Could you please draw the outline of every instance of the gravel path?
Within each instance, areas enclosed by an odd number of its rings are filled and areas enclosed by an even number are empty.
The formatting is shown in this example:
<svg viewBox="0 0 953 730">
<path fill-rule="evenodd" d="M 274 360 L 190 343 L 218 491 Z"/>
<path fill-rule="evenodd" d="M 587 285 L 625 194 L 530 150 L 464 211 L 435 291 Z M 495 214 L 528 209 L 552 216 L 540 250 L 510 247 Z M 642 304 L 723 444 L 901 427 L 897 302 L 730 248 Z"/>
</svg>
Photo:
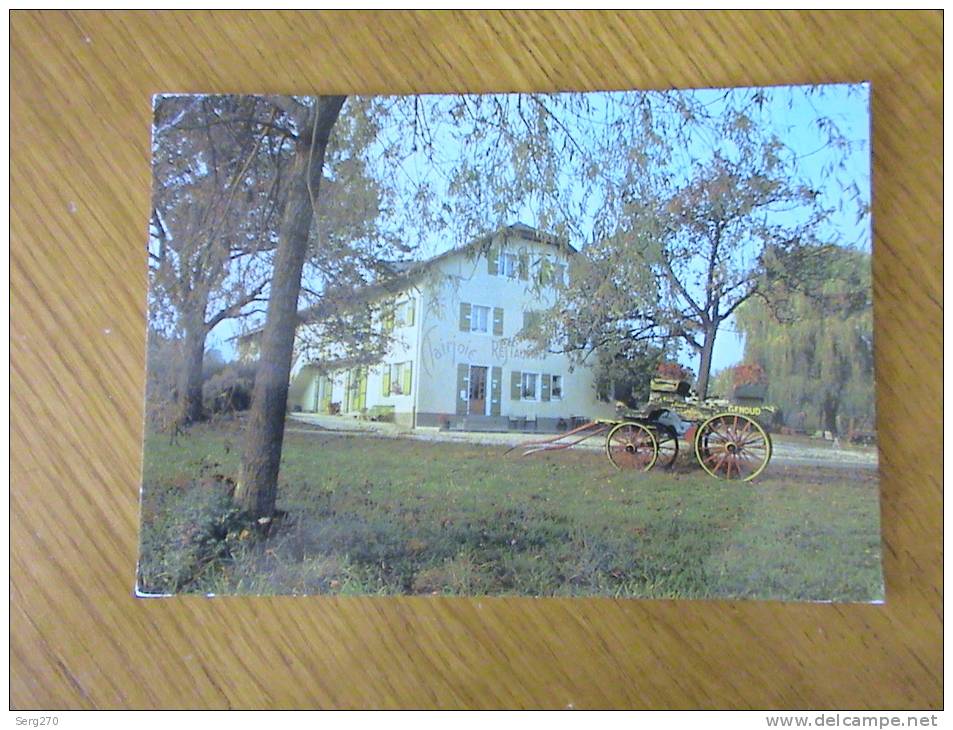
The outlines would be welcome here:
<svg viewBox="0 0 953 730">
<path fill-rule="evenodd" d="M 323 431 L 345 435 L 385 438 L 402 438 L 434 442 L 452 442 L 478 444 L 507 448 L 525 442 L 547 438 L 547 434 L 444 431 L 433 429 L 422 429 L 412 430 L 399 427 L 394 424 L 362 421 L 347 417 L 294 413 L 289 418 L 312 428 L 289 427 L 286 431 L 296 433 L 314 433 Z M 794 465 L 819 466 L 849 469 L 876 469 L 878 464 L 877 450 L 872 448 L 835 448 L 827 442 L 819 441 L 815 444 L 788 441 L 782 436 L 774 435 L 772 462 Z M 599 436 L 571 448 L 603 449 L 604 439 Z M 680 448 L 686 448 L 687 444 L 683 441 Z"/>
</svg>

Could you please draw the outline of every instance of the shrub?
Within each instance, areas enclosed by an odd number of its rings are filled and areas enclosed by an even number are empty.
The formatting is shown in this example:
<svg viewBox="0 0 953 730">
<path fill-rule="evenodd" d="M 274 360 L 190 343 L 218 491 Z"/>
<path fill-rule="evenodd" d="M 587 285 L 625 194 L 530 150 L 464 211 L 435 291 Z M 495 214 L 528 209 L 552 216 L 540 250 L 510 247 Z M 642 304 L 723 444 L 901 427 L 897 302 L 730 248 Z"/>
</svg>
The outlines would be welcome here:
<svg viewBox="0 0 953 730">
<path fill-rule="evenodd" d="M 738 365 L 731 369 L 732 377 L 732 382 L 735 387 L 747 385 L 761 385 L 766 384 L 767 380 L 764 369 L 758 363 L 746 363 Z"/>
<path fill-rule="evenodd" d="M 205 477 L 179 484 L 175 483 L 161 487 L 149 483 L 143 488 L 142 526 L 138 587 L 145 593 L 174 593 L 182 590 L 198 578 L 206 567 L 230 556 L 231 544 L 252 538 L 251 524 L 232 502 L 233 482 L 219 477 Z"/>
<path fill-rule="evenodd" d="M 672 380 L 685 381 L 690 381 L 693 376 L 693 372 L 676 362 L 670 361 L 663 361 L 658 364 L 656 372 L 659 377 Z"/>
<path fill-rule="evenodd" d="M 215 372 L 206 380 L 203 386 L 203 398 L 205 410 L 213 414 L 223 414 L 244 411 L 250 407 L 255 375 L 255 364 L 237 362 L 228 364 Z"/>
</svg>

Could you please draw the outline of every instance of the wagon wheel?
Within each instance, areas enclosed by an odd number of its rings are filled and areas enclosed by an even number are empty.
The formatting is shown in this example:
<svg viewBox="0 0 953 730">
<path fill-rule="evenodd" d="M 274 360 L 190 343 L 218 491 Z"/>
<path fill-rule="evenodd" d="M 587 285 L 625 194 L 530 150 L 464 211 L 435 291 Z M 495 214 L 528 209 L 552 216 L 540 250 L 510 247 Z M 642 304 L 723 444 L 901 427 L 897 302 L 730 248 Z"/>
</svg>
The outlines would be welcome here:
<svg viewBox="0 0 953 730">
<path fill-rule="evenodd" d="M 710 418 L 698 427 L 694 441 L 697 460 L 708 474 L 720 479 L 749 481 L 761 474 L 771 458 L 772 444 L 770 437 L 758 422 L 744 415 L 720 414 Z"/>
<path fill-rule="evenodd" d="M 658 447 L 658 456 L 655 466 L 665 469 L 671 468 L 674 464 L 678 456 L 679 449 L 679 445 L 677 433 L 673 427 L 662 424 L 656 425 L 655 436 Z"/>
<path fill-rule="evenodd" d="M 623 422 L 614 426 L 606 436 L 606 453 L 611 463 L 620 470 L 629 470 L 634 469 L 646 472 L 654 466 L 659 454 L 657 441 L 651 430 L 642 424 L 631 422 Z"/>
</svg>

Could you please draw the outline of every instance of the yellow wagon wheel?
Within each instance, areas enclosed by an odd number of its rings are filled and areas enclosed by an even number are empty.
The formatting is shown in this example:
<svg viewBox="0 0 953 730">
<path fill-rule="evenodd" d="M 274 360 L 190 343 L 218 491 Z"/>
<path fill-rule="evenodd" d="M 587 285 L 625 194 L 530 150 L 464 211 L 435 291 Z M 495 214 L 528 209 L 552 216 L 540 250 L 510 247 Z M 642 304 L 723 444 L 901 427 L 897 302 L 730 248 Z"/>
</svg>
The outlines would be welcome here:
<svg viewBox="0 0 953 730">
<path fill-rule="evenodd" d="M 710 475 L 720 479 L 749 481 L 761 474 L 771 458 L 772 444 L 770 437 L 756 420 L 740 414 L 719 414 L 708 419 L 698 427 L 694 441 L 696 457 L 703 469 Z"/>
<path fill-rule="evenodd" d="M 606 439 L 606 453 L 611 463 L 620 470 L 634 470 L 647 471 L 653 467 L 658 457 L 658 443 L 650 429 L 641 424 L 633 422 L 623 422 L 614 426 L 608 433 Z"/>
</svg>

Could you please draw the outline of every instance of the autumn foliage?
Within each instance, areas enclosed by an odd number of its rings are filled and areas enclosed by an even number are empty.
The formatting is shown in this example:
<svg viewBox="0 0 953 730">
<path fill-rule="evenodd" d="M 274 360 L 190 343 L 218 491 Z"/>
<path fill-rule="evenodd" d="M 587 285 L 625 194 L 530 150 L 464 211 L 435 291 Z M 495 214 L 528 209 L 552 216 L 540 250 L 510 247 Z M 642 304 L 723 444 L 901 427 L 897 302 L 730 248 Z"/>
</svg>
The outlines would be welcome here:
<svg viewBox="0 0 953 730">
<path fill-rule="evenodd" d="M 693 372 L 676 362 L 670 361 L 662 361 L 657 368 L 657 376 L 662 378 L 683 381 L 681 380 L 690 381 L 693 377 Z"/>
<path fill-rule="evenodd" d="M 732 368 L 732 382 L 735 387 L 746 385 L 759 385 L 766 384 L 767 380 L 764 369 L 758 363 L 743 363 Z"/>
</svg>

